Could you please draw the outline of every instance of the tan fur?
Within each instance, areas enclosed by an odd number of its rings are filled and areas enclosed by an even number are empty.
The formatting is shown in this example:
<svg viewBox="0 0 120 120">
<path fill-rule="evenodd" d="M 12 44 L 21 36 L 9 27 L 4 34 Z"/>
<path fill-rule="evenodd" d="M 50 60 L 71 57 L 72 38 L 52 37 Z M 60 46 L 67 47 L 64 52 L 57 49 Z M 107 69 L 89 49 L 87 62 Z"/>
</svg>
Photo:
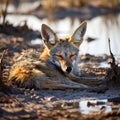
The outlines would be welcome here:
<svg viewBox="0 0 120 120">
<path fill-rule="evenodd" d="M 23 51 L 20 57 L 16 61 L 11 68 L 9 77 L 9 81 L 14 84 L 18 84 L 20 86 L 27 87 L 25 88 L 30 88 L 34 87 L 38 89 L 48 88 L 51 89 L 56 89 L 73 88 L 86 89 L 90 88 L 86 85 L 74 82 L 68 77 L 69 75 L 67 74 L 71 74 L 72 76 L 73 68 L 73 62 L 76 61 L 78 55 L 79 49 L 78 44 L 80 45 L 82 42 L 82 40 L 81 40 L 85 32 L 86 28 L 86 22 L 85 22 L 81 24 L 71 36 L 72 37 L 61 39 L 59 39 L 53 30 L 46 25 L 43 24 L 42 27 L 41 32 L 44 43 L 45 48 L 41 54 L 33 50 L 31 50 Z"/>
</svg>

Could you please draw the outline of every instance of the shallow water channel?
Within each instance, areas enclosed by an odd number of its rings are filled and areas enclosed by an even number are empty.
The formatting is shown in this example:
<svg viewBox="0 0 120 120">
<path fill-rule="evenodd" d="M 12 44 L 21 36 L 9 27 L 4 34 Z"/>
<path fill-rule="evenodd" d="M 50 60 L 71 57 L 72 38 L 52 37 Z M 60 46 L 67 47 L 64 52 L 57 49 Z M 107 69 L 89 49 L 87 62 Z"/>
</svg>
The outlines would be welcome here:
<svg viewBox="0 0 120 120">
<path fill-rule="evenodd" d="M 120 42 L 119 37 L 120 39 L 120 14 L 108 14 L 110 15 L 100 16 L 96 17 L 90 20 L 87 20 L 87 29 L 86 34 L 85 34 L 83 43 L 80 48 L 80 52 L 81 54 L 88 53 L 96 55 L 105 54 L 109 54 L 108 39 L 109 37 L 111 41 L 111 48 L 114 55 L 120 55 L 120 48 L 119 46 Z M 23 21 L 27 21 L 28 26 L 34 30 L 36 30 L 40 31 L 41 24 L 43 24 L 43 23 L 48 25 L 61 37 L 68 35 L 74 31 L 80 24 L 80 19 L 76 18 L 71 18 L 67 17 L 62 19 L 56 19 L 50 20 L 46 18 L 40 19 L 37 18 L 37 17 L 29 15 L 8 15 L 6 19 L 6 20 L 15 25 L 21 25 L 25 22 Z M 32 40 L 32 43 L 37 44 L 41 44 L 40 39 L 35 39 L 37 40 Z M 91 38 L 96 39 L 90 42 L 88 42 L 88 38 Z"/>
</svg>

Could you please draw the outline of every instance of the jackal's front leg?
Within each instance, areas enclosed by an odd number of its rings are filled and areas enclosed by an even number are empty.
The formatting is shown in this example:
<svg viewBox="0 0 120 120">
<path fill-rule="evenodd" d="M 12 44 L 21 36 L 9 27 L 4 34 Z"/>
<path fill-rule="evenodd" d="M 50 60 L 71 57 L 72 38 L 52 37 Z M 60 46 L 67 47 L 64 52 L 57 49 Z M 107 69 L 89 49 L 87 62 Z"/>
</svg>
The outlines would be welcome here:
<svg viewBox="0 0 120 120">
<path fill-rule="evenodd" d="M 45 79 L 44 77 L 44 81 L 43 79 L 40 85 L 41 86 L 37 86 L 42 89 L 48 88 L 46 89 L 77 89 L 90 91 L 99 92 L 107 90 L 106 89 L 106 87 L 101 86 L 97 87 L 99 86 L 96 86 L 92 87 L 94 86 L 89 86 L 84 84 L 75 82 L 70 80 L 71 79 L 65 78 L 66 79 L 57 78 L 53 78 L 51 79 L 46 77 Z"/>
<path fill-rule="evenodd" d="M 39 79 L 35 81 L 36 83 L 36 88 L 43 89 L 81 89 L 82 90 L 87 89 L 90 87 L 88 86 L 83 84 L 77 83 L 72 81 L 67 78 L 62 79 L 64 78 L 51 77 L 53 78 L 49 77 L 43 77 L 43 79 L 42 77 L 40 81 Z"/>
<path fill-rule="evenodd" d="M 71 73 L 67 75 L 70 79 L 71 80 L 79 84 L 86 85 L 87 86 L 86 90 L 100 92 L 98 91 L 102 92 L 100 91 L 105 91 L 107 88 L 106 84 L 106 80 L 105 77 L 97 78 L 99 77 L 79 77 L 74 75 L 74 74 Z"/>
</svg>

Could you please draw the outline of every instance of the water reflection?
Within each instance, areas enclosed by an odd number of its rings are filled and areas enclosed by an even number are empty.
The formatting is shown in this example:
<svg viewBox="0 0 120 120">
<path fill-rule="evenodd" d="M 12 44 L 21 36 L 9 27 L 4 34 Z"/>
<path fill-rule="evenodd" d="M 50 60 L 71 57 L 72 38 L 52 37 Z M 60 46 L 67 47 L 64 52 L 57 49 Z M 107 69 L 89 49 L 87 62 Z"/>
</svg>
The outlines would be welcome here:
<svg viewBox="0 0 120 120">
<path fill-rule="evenodd" d="M 111 40 L 111 47 L 113 54 L 118 55 L 120 54 L 120 50 L 119 46 L 120 42 L 119 40 L 120 36 L 120 15 L 110 15 L 106 16 L 100 16 L 93 19 L 89 21 L 88 22 L 88 26 L 87 30 L 86 35 L 87 36 L 98 38 L 96 41 L 89 43 L 85 42 L 84 45 L 85 46 L 81 48 L 83 53 L 87 53 L 85 52 L 92 54 L 102 54 L 104 53 L 109 54 L 108 41 L 108 36 Z"/>
<path fill-rule="evenodd" d="M 97 17 L 87 21 L 88 25 L 87 30 L 85 35 L 85 39 L 83 43 L 80 48 L 81 52 L 81 54 L 88 53 L 97 55 L 100 54 L 109 54 L 108 41 L 108 36 L 111 40 L 111 48 L 114 55 L 119 55 L 120 53 L 120 48 L 119 46 L 120 42 L 119 37 L 120 39 L 120 14 L 116 15 L 113 15 L 109 14 L 111 15 L 99 16 Z M 40 32 L 40 27 L 42 23 L 47 24 L 53 29 L 61 36 L 65 36 L 68 35 L 77 28 L 82 20 L 77 18 L 69 18 L 67 17 L 63 19 L 56 19 L 52 20 L 52 21 L 45 18 L 46 19 L 39 19 L 34 16 L 24 15 L 8 15 L 6 19 L 11 23 L 15 25 L 21 24 L 26 20 L 29 27 L 35 30 L 39 30 Z M 88 37 L 93 38 L 95 38 L 95 40 L 91 42 L 87 42 L 86 40 Z"/>
<path fill-rule="evenodd" d="M 79 108 L 81 112 L 81 113 L 86 114 L 92 114 L 90 113 L 95 114 L 99 114 L 101 112 L 106 112 L 104 113 L 111 112 L 112 111 L 112 107 L 109 105 L 107 105 L 107 100 L 106 99 L 104 100 L 98 100 L 100 101 L 96 100 L 88 100 L 80 101 L 79 104 Z"/>
</svg>

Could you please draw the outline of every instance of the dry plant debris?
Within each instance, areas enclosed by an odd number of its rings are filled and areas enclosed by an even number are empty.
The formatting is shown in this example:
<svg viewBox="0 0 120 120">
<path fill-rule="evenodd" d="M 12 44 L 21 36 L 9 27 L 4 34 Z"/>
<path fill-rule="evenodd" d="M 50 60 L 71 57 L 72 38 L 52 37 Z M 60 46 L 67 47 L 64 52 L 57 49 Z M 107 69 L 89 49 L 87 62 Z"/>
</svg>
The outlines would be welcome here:
<svg viewBox="0 0 120 120">
<path fill-rule="evenodd" d="M 5 66 L 3 60 L 4 62 L 4 57 L 6 53 L 6 50 L 4 50 L 0 59 L 0 91 L 5 92 L 6 92 L 6 86 L 3 81 L 4 79 L 3 73 L 4 71 Z"/>
<path fill-rule="evenodd" d="M 114 56 L 111 50 L 110 41 L 110 39 L 108 39 L 109 49 L 111 58 L 111 62 L 109 62 L 109 63 L 111 67 L 112 68 L 108 69 L 106 78 L 108 79 L 108 84 L 113 87 L 113 86 L 116 87 L 120 87 L 120 68 L 117 63 L 117 61 L 116 61 Z"/>
</svg>

